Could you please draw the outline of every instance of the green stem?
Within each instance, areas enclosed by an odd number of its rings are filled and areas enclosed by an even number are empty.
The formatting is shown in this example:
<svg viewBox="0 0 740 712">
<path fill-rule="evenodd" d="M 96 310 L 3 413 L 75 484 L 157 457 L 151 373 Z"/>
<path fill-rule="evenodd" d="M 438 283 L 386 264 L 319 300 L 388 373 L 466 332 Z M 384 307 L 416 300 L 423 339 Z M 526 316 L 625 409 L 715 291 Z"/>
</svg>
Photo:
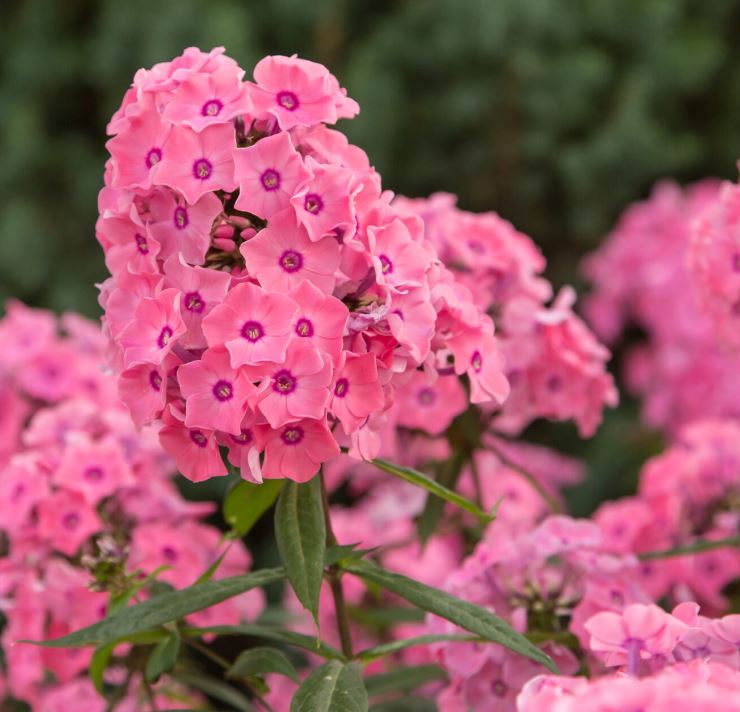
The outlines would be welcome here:
<svg viewBox="0 0 740 712">
<path fill-rule="evenodd" d="M 645 561 L 672 557 L 698 553 L 720 548 L 740 548 L 740 537 L 729 537 L 729 538 L 714 540 L 701 540 L 688 544 L 662 550 L 644 552 L 637 555 L 640 560 Z"/>
<path fill-rule="evenodd" d="M 327 576 L 334 601 L 335 611 L 342 652 L 349 659 L 354 658 L 350 627 L 349 615 L 343 593 L 343 589 L 341 580 L 342 572 L 338 565 L 329 567 Z M 321 486 L 322 503 L 324 513 L 326 533 L 326 547 L 337 546 L 337 540 L 332 528 L 328 495 L 322 470 L 319 474 Z"/>
</svg>

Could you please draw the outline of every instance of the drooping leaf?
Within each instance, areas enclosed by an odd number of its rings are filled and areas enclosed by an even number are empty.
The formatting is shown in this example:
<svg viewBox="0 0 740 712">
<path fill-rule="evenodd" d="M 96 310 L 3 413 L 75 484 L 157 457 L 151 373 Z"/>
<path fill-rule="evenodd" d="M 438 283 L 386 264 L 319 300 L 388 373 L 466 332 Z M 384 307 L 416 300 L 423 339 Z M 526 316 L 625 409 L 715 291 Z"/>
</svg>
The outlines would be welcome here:
<svg viewBox="0 0 740 712">
<path fill-rule="evenodd" d="M 209 634 L 222 635 L 241 635 L 254 637 L 277 643 L 294 646 L 319 655 L 327 659 L 345 660 L 343 654 L 338 650 L 314 637 L 275 627 L 258 624 L 243 624 L 234 626 L 216 626 L 197 628 L 189 627 L 181 630 L 182 635 L 188 637 L 198 637 Z"/>
<path fill-rule="evenodd" d="M 232 542 L 225 547 L 223 552 L 218 557 L 204 572 L 196 581 L 197 584 L 204 583 L 212 579 L 212 578 L 217 571 L 226 556 L 234 543 Z"/>
<path fill-rule="evenodd" d="M 270 508 L 277 498 L 284 484 L 284 480 L 277 479 L 273 480 L 265 480 L 261 485 L 243 481 L 238 482 L 225 497 L 223 507 L 223 515 L 226 522 L 239 537 L 246 535 L 259 520 L 262 515 Z"/>
<path fill-rule="evenodd" d="M 122 610 L 115 615 L 82 629 L 61 637 L 45 641 L 23 641 L 54 648 L 104 644 L 113 640 L 120 641 L 126 640 L 135 634 L 154 628 L 204 609 L 252 589 L 264 586 L 284 578 L 285 574 L 284 569 L 266 569 L 248 574 L 191 586 L 180 590 L 169 592 Z"/>
<path fill-rule="evenodd" d="M 280 494 L 275 513 L 275 534 L 279 553 L 289 581 L 298 599 L 306 610 L 318 621 L 318 609 L 320 590 L 323 576 L 326 547 L 326 533 L 319 477 L 314 477 L 311 481 L 304 483 L 287 481 Z"/>
<path fill-rule="evenodd" d="M 483 608 L 458 598 L 444 591 L 426 585 L 399 574 L 388 571 L 366 561 L 352 561 L 345 566 L 345 570 L 377 585 L 403 598 L 418 607 L 441 617 L 481 637 L 501 645 L 544 665 L 556 673 L 557 669 L 551 658 L 500 618 Z"/>
<path fill-rule="evenodd" d="M 437 530 L 438 524 L 444 512 L 445 499 L 430 493 L 427 498 L 424 509 L 416 524 L 422 544 L 426 543 L 431 535 Z M 466 458 L 462 451 L 456 451 L 451 459 L 446 462 L 441 469 L 435 482 L 438 486 L 446 489 L 454 493 L 455 488 L 465 462 Z M 485 519 L 477 518 L 482 525 L 487 524 L 491 518 Z"/>
<path fill-rule="evenodd" d="M 156 683 L 163 674 L 171 671 L 174 667 L 177 661 L 180 649 L 180 635 L 172 634 L 157 644 L 152 651 L 147 661 L 144 674 L 148 683 Z"/>
<path fill-rule="evenodd" d="M 419 666 L 403 667 L 392 671 L 373 675 L 366 677 L 364 682 L 367 693 L 370 697 L 394 693 L 410 693 L 430 681 L 446 679 L 446 674 L 438 665 L 421 665 Z"/>
<path fill-rule="evenodd" d="M 368 698 L 362 678 L 359 663 L 344 663 L 337 661 L 329 661 L 311 673 L 295 694 L 291 703 L 290 712 L 368 712 Z"/>
<path fill-rule="evenodd" d="M 94 652 L 89 665 L 89 675 L 97 692 L 102 694 L 104 681 L 103 678 L 104 673 L 110 661 L 116 643 L 115 641 L 97 647 Z"/>
<path fill-rule="evenodd" d="M 433 644 L 439 642 L 455 642 L 478 641 L 482 640 L 477 636 L 474 636 L 461 634 L 430 634 L 410 638 L 393 641 L 366 649 L 358 653 L 357 657 L 364 662 L 369 662 L 411 647 Z"/>
<path fill-rule="evenodd" d="M 204 675 L 193 673 L 178 673 L 176 677 L 181 682 L 188 686 L 200 690 L 209 696 L 224 702 L 240 712 L 252 712 L 253 706 L 245 696 L 235 688 L 218 679 Z"/>
<path fill-rule="evenodd" d="M 293 665 L 285 654 L 275 648 L 263 647 L 256 647 L 245 651 L 240 654 L 226 673 L 227 677 L 248 677 L 254 675 L 263 675 L 269 673 L 277 673 L 288 677 L 299 684 L 300 680 Z"/>
</svg>

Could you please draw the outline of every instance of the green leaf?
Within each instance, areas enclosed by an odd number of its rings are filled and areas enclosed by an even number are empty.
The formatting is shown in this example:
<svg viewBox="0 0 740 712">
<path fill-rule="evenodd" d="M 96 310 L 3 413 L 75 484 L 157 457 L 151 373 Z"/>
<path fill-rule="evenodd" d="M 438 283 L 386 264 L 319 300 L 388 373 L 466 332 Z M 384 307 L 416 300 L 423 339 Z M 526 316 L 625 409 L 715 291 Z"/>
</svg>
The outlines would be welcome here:
<svg viewBox="0 0 740 712">
<path fill-rule="evenodd" d="M 378 468 L 403 480 L 423 488 L 431 494 L 456 506 L 472 514 L 483 523 L 491 522 L 493 517 L 485 512 L 472 502 L 424 474 L 413 469 L 399 466 L 380 459 L 375 459 L 371 462 Z"/>
<path fill-rule="evenodd" d="M 368 700 L 358 663 L 342 663 L 338 661 L 330 661 L 315 670 L 302 684 L 294 696 L 290 706 L 290 712 L 366 712 L 368 708 Z"/>
<path fill-rule="evenodd" d="M 730 538 L 711 540 L 698 540 L 685 545 L 663 550 L 644 552 L 637 555 L 639 559 L 645 561 L 700 553 L 719 548 L 740 548 L 740 537 L 730 537 Z"/>
<path fill-rule="evenodd" d="M 446 679 L 446 674 L 438 665 L 422 665 L 416 666 L 399 668 L 395 670 L 366 677 L 364 681 L 368 695 L 372 697 L 396 692 L 405 693 L 410 693 L 430 681 Z"/>
<path fill-rule="evenodd" d="M 390 606 L 380 607 L 358 606 L 349 606 L 349 614 L 351 619 L 364 626 L 382 629 L 388 628 L 400 623 L 419 623 L 423 622 L 425 616 L 424 612 L 416 608 L 405 606 Z"/>
<path fill-rule="evenodd" d="M 279 497 L 275 513 L 275 533 L 278 549 L 289 581 L 303 607 L 309 611 L 318 625 L 318 609 L 320 590 L 323 576 L 326 547 L 326 532 L 322 501 L 320 478 L 315 477 L 307 483 L 286 482 Z"/>
<path fill-rule="evenodd" d="M 376 552 L 380 547 L 376 547 L 365 549 L 357 549 L 358 544 L 352 544 L 348 545 L 336 545 L 328 547 L 325 554 L 325 566 L 329 567 L 337 564 L 344 559 L 350 559 L 352 558 L 359 559 L 369 554 Z"/>
<path fill-rule="evenodd" d="M 180 649 L 180 640 L 179 635 L 173 634 L 161 641 L 154 647 L 147 661 L 144 674 L 147 682 L 152 683 L 156 683 L 163 674 L 171 671 L 174 667 L 177 661 Z"/>
<path fill-rule="evenodd" d="M 216 604 L 252 589 L 264 586 L 284 578 L 285 572 L 281 569 L 266 569 L 244 575 L 195 585 L 176 591 L 166 593 L 125 609 L 115 615 L 82 629 L 55 639 L 44 641 L 21 641 L 52 648 L 71 647 L 102 644 L 115 640 L 123 641 L 135 634 L 160 626 Z"/>
<path fill-rule="evenodd" d="M 375 704 L 370 708 L 370 712 L 438 712 L 438 707 L 434 700 L 416 696 L 408 696 Z"/>
<path fill-rule="evenodd" d="M 522 635 L 518 633 L 507 623 L 487 610 L 451 595 L 446 592 L 426 585 L 399 574 L 388 571 L 366 561 L 353 561 L 345 566 L 345 570 L 375 584 L 401 597 L 418 607 L 441 617 L 481 637 L 501 645 L 544 665 L 553 672 L 559 672 L 551 658 Z"/>
<path fill-rule="evenodd" d="M 225 548 L 218 558 L 211 564 L 197 580 L 196 584 L 204 583 L 212 579 L 213 576 L 220 566 L 234 542 L 230 542 Z"/>
<path fill-rule="evenodd" d="M 269 673 L 279 673 L 300 684 L 300 680 L 293 665 L 284 653 L 273 648 L 265 647 L 256 647 L 245 651 L 240 654 L 226 673 L 227 677 L 248 677 L 254 675 L 263 675 Z"/>
<path fill-rule="evenodd" d="M 111 642 L 97 647 L 94 652 L 89 665 L 89 674 L 95 688 L 98 693 L 103 694 L 103 687 L 104 683 L 103 676 L 112 656 L 113 650 L 117 644 L 116 640 Z"/>
<path fill-rule="evenodd" d="M 368 648 L 358 653 L 357 657 L 364 662 L 369 662 L 400 651 L 412 647 L 424 645 L 428 645 L 439 642 L 463 642 L 480 641 L 481 637 L 461 634 L 429 634 L 400 640 L 396 640 L 391 642 Z"/>
<path fill-rule="evenodd" d="M 189 627 L 181 630 L 181 635 L 188 637 L 200 637 L 207 634 L 224 635 L 238 635 L 249 636 L 296 647 L 319 655 L 328 659 L 344 660 L 343 654 L 338 650 L 314 637 L 301 634 L 279 628 L 257 624 L 243 624 L 235 626 L 217 626 L 197 628 Z"/>
<path fill-rule="evenodd" d="M 418 532 L 423 545 L 437 530 L 438 524 L 444 512 L 445 500 L 430 494 L 426 501 L 424 509 L 417 523 Z M 454 492 L 458 480 L 466 460 L 466 455 L 458 449 L 451 459 L 444 463 L 435 481 L 437 485 Z M 478 520 L 484 527 L 491 519 L 483 520 Z"/>
<path fill-rule="evenodd" d="M 235 709 L 241 712 L 250 712 L 253 708 L 249 700 L 236 689 L 218 679 L 203 675 L 192 673 L 178 673 L 176 679 L 188 686 L 201 690 L 207 695 L 226 703 Z"/>
<path fill-rule="evenodd" d="M 266 511 L 270 508 L 277 498 L 285 481 L 280 479 L 266 480 L 261 484 L 241 481 L 225 496 L 223 507 L 223 516 L 230 528 L 240 537 L 248 533 Z"/>
</svg>

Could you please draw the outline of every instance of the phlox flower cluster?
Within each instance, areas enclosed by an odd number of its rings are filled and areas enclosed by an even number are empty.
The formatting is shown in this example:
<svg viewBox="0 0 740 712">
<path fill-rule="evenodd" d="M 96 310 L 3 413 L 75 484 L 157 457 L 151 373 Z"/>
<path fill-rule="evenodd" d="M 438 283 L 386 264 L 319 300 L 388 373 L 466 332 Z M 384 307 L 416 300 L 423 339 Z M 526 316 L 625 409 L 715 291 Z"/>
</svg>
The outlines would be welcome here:
<svg viewBox="0 0 740 712">
<path fill-rule="evenodd" d="M 161 450 L 154 427 L 137 430 L 116 394 L 116 379 L 102 371 L 106 341 L 96 325 L 70 313 L 58 320 L 52 314 L 11 302 L 0 324 L 0 385 L 4 433 L 0 477 L 0 608 L 7 621 L 0 637 L 5 664 L 0 675 L 0 708 L 6 695 L 26 702 L 40 712 L 65 712 L 73 708 L 104 712 L 106 703 L 86 676 L 92 649 L 50 649 L 16 643 L 20 640 L 39 640 L 57 637 L 105 618 L 109 594 L 120 594 L 153 573 L 159 582 L 181 587 L 192 584 L 224 552 L 219 531 L 198 521 L 212 510 L 212 505 L 184 502 L 173 483 L 174 462 Z M 232 624 L 256 617 L 263 605 L 261 592 L 254 592 L 193 615 L 189 620 L 195 625 Z M 252 561 L 241 542 L 233 543 L 216 575 L 220 577 L 244 572 Z M 120 709 L 139 710 L 138 674 L 133 679 Z M 170 681 L 164 681 L 156 690 L 161 706 L 172 707 L 171 691 L 184 692 Z M 118 677 L 115 663 L 110 670 L 111 682 L 124 683 Z M 198 699 L 188 692 L 185 699 Z"/>
<path fill-rule="evenodd" d="M 740 371 L 737 367 L 737 353 L 730 336 L 732 319 L 730 305 L 734 271 L 732 240 L 732 201 L 737 189 L 710 178 L 682 189 L 671 181 L 657 184 L 648 199 L 629 206 L 601 247 L 584 261 L 583 270 L 594 286 L 585 303 L 586 314 L 597 333 L 609 343 L 614 345 L 629 325 L 639 328 L 646 336 L 628 347 L 625 357 L 624 377 L 628 388 L 643 400 L 643 416 L 648 424 L 674 433 L 684 424 L 700 418 L 740 417 Z"/>
<path fill-rule="evenodd" d="M 253 82 L 219 47 L 207 53 L 191 48 L 175 59 L 139 72 L 109 125 L 108 160 L 96 232 L 112 276 L 102 285 L 101 298 L 121 395 L 137 424 L 161 422 L 160 441 L 184 475 L 195 481 L 227 473 L 219 449 L 227 448 L 229 461 L 248 479 L 283 478 L 306 481 L 345 444 L 354 457 L 371 458 L 379 451 L 379 432 L 389 419 L 437 433 L 470 402 L 499 405 L 509 393 L 492 321 L 477 305 L 470 291 L 443 265 L 419 218 L 395 208 L 365 153 L 328 125 L 357 114 L 358 107 L 324 66 L 295 57 L 268 56 L 255 65 Z M 469 396 L 458 378 L 464 374 L 469 382 Z"/>
<path fill-rule="evenodd" d="M 573 310 L 576 293 L 566 286 L 553 299 L 553 287 L 543 275 L 547 262 L 532 240 L 494 212 L 477 214 L 457 209 L 453 195 L 438 193 L 426 199 L 398 198 L 393 205 L 423 218 L 427 237 L 443 260 L 454 272 L 456 280 L 471 290 L 476 305 L 494 319 L 511 393 L 493 422 L 499 432 L 516 435 L 534 419 L 542 417 L 557 420 L 574 420 L 583 436 L 591 436 L 600 422 L 604 406 L 616 406 L 618 397 L 611 375 L 606 372 L 605 365 L 610 355 Z"/>
</svg>

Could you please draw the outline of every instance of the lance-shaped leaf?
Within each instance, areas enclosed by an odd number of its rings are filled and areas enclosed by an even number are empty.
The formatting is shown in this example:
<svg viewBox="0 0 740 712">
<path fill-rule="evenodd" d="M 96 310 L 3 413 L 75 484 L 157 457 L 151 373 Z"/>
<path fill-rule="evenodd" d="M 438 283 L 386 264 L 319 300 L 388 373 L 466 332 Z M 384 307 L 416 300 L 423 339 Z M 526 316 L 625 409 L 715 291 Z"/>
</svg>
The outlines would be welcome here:
<svg viewBox="0 0 740 712">
<path fill-rule="evenodd" d="M 439 642 L 468 642 L 481 640 L 478 636 L 474 636 L 461 634 L 429 634 L 393 641 L 369 648 L 362 651 L 357 654 L 357 658 L 365 662 L 369 662 L 411 647 L 430 645 Z"/>
<path fill-rule="evenodd" d="M 23 641 L 54 648 L 104 644 L 114 640 L 125 640 L 136 634 L 178 619 L 216 604 L 252 589 L 264 586 L 280 580 L 286 575 L 283 569 L 267 569 L 253 573 L 195 585 L 180 590 L 169 592 L 122 610 L 115 615 L 82 629 L 61 637 L 46 641 Z"/>
<path fill-rule="evenodd" d="M 363 682 L 359 663 L 342 663 L 338 661 L 330 661 L 317 669 L 304 681 L 294 696 L 290 708 L 290 712 L 368 712 L 368 697 Z"/>
<path fill-rule="evenodd" d="M 147 661 L 145 669 L 145 679 L 150 683 L 156 683 L 163 674 L 171 671 L 174 667 L 177 661 L 180 649 L 180 635 L 172 634 L 157 644 L 152 651 Z"/>
<path fill-rule="evenodd" d="M 377 696 L 392 693 L 410 693 L 428 682 L 435 680 L 442 680 L 446 678 L 444 671 L 438 665 L 422 665 L 420 666 L 403 667 L 385 673 L 381 673 L 369 676 L 364 680 L 365 687 L 369 696 Z"/>
<path fill-rule="evenodd" d="M 265 647 L 257 647 L 244 651 L 239 655 L 226 673 L 227 677 L 246 677 L 271 673 L 277 673 L 288 677 L 299 684 L 300 680 L 293 665 L 284 653 L 273 648 Z"/>
<path fill-rule="evenodd" d="M 433 588 L 404 576 L 383 569 L 366 561 L 351 561 L 345 565 L 345 570 L 367 581 L 375 584 L 401 597 L 418 607 L 452 622 L 468 631 L 541 663 L 554 672 L 558 669 L 549 656 L 516 631 L 507 623 L 486 609 L 458 598 L 442 590 Z"/>
<path fill-rule="evenodd" d="M 266 480 L 261 484 L 240 481 L 231 489 L 224 499 L 223 510 L 224 519 L 234 532 L 240 537 L 246 535 L 276 500 L 284 484 L 284 480 Z"/>
<path fill-rule="evenodd" d="M 299 601 L 312 615 L 317 622 L 320 590 L 323 576 L 326 547 L 326 533 L 319 477 L 314 477 L 310 482 L 300 484 L 292 481 L 286 482 L 279 497 L 275 513 L 275 533 L 278 549 L 289 581 Z"/>
</svg>

